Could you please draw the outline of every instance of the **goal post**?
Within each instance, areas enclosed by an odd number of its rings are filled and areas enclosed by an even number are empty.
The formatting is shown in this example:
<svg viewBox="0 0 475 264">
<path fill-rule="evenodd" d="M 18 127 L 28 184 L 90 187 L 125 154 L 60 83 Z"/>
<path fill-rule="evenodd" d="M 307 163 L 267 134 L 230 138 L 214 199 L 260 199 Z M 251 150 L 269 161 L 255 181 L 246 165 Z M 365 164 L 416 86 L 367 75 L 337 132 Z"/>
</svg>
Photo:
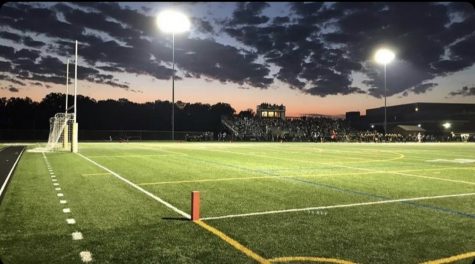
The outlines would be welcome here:
<svg viewBox="0 0 475 264">
<path fill-rule="evenodd" d="M 71 142 L 71 138 L 72 120 L 73 114 L 58 113 L 50 118 L 50 131 L 47 144 L 46 149 L 50 151 L 53 150 L 68 150 L 68 142 Z"/>
<path fill-rule="evenodd" d="M 76 153 L 78 152 L 78 133 L 77 110 L 77 75 L 78 53 L 78 40 L 75 42 L 75 46 L 74 89 L 74 101 L 72 106 L 68 106 L 69 86 L 69 68 L 70 60 L 67 58 L 66 69 L 66 83 L 65 106 L 65 111 L 62 113 L 57 113 L 52 117 L 50 119 L 50 131 L 46 148 L 49 151 L 56 151 L 60 150 L 69 151 Z M 68 113 L 69 109 L 74 109 L 72 113 Z"/>
<path fill-rule="evenodd" d="M 71 150 L 73 153 L 77 153 L 78 151 L 78 123 L 76 122 L 72 122 L 71 127 L 72 125 L 72 133 L 71 146 Z"/>
</svg>

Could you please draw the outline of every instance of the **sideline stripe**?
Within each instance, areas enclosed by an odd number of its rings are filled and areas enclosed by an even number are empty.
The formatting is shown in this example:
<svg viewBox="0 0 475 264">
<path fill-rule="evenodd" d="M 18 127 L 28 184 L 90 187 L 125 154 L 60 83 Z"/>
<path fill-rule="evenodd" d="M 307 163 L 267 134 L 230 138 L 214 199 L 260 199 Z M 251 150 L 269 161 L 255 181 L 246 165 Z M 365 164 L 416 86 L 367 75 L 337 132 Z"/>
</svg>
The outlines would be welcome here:
<svg viewBox="0 0 475 264">
<path fill-rule="evenodd" d="M 331 258 L 315 257 L 305 257 L 299 256 L 301 257 L 281 257 L 270 259 L 268 260 L 273 263 L 282 262 L 321 262 L 327 263 L 348 264 L 354 264 L 354 262 L 343 260 Z"/>
<path fill-rule="evenodd" d="M 425 262 L 421 263 L 422 264 L 440 264 L 449 263 L 464 259 L 472 257 L 475 257 L 475 251 L 471 252 L 469 252 L 453 256 L 446 258 L 439 259 Z"/>
<path fill-rule="evenodd" d="M 24 147 L 20 154 L 17 158 L 11 169 L 4 182 L 0 189 L 0 198 L 2 195 L 4 190 L 5 190 L 7 183 L 8 183 L 11 176 L 13 172 L 16 167 L 17 164 L 20 159 L 25 148 Z"/>
<path fill-rule="evenodd" d="M 193 222 L 217 236 L 241 252 L 253 259 L 259 263 L 264 264 L 269 264 L 272 263 L 268 260 L 262 257 L 248 248 L 244 246 L 235 240 L 231 238 L 219 230 L 205 223 L 201 220 L 198 220 Z"/>
<path fill-rule="evenodd" d="M 434 196 L 430 196 L 410 198 L 398 199 L 369 202 L 356 203 L 325 206 L 290 209 L 278 210 L 258 212 L 241 214 L 226 215 L 222 216 L 210 217 L 201 218 L 201 220 L 213 220 L 229 218 L 234 218 L 251 216 L 262 215 L 276 214 L 283 213 L 296 212 L 314 210 L 328 209 L 341 208 L 353 207 L 373 205 L 394 203 L 414 201 L 438 199 L 454 197 L 473 196 L 475 193 L 462 193 L 460 194 L 444 195 Z"/>
<path fill-rule="evenodd" d="M 153 199 L 161 203 L 172 210 L 186 218 L 191 219 L 190 215 L 184 212 L 167 202 L 142 188 L 136 184 L 130 181 L 102 165 L 101 165 L 85 156 L 79 153 L 76 153 L 76 154 L 97 166 L 110 173 L 117 178 L 123 181 L 138 190 L 142 192 Z"/>
</svg>

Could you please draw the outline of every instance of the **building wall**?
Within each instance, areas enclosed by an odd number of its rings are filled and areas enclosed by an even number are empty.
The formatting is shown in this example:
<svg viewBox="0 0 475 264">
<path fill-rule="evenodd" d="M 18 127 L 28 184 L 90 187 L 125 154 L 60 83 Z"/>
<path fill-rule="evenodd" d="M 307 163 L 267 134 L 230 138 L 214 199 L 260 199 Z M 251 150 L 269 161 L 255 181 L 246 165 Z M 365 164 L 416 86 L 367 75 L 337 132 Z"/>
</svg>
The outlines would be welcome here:
<svg viewBox="0 0 475 264">
<path fill-rule="evenodd" d="M 392 106 L 387 107 L 387 117 L 388 131 L 398 125 L 418 125 L 427 130 L 427 133 L 440 134 L 449 132 L 460 133 L 464 132 L 475 133 L 475 104 L 418 103 L 400 105 Z M 363 126 L 368 126 L 368 130 L 372 123 L 377 130 L 381 129 L 384 123 L 384 107 L 367 109 L 365 117 L 360 117 L 359 121 L 352 120 L 351 123 L 355 124 L 355 128 Z M 448 129 L 443 127 L 443 123 L 450 123 L 452 128 Z"/>
</svg>

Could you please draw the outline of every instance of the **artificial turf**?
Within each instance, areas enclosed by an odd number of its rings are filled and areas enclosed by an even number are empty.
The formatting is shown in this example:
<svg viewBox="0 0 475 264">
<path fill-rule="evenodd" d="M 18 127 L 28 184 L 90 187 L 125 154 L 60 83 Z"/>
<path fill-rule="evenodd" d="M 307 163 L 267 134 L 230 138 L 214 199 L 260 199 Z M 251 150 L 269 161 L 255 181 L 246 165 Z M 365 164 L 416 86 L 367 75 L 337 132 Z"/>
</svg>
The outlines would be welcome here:
<svg viewBox="0 0 475 264">
<path fill-rule="evenodd" d="M 209 218 L 258 212 L 262 215 L 210 219 L 203 221 L 265 259 L 302 256 L 339 259 L 360 263 L 420 263 L 475 251 L 475 161 L 475 144 L 414 144 L 266 143 L 139 143 L 80 143 L 80 153 L 183 211 L 190 213 L 190 191 L 201 191 L 201 217 Z M 4 263 L 81 263 L 79 251 L 91 251 L 94 263 L 256 263 L 253 259 L 223 240 L 78 155 L 64 152 L 45 153 L 62 191 L 55 190 L 42 153 L 24 153 L 0 207 L 0 257 Z M 425 200 L 384 203 L 337 208 L 265 214 L 269 211 L 372 202 L 399 199 L 460 194 L 468 195 Z M 73 242 L 70 234 L 75 231 L 81 231 L 85 239 Z M 471 263 L 474 257 L 460 258 L 457 263 Z M 76 224 L 68 225 L 65 218 L 75 218 Z M 62 208 L 70 208 L 72 213 L 63 213 Z M 68 204 L 59 204 L 60 199 L 68 200 Z M 65 193 L 63 198 L 56 197 L 58 192 Z"/>
</svg>

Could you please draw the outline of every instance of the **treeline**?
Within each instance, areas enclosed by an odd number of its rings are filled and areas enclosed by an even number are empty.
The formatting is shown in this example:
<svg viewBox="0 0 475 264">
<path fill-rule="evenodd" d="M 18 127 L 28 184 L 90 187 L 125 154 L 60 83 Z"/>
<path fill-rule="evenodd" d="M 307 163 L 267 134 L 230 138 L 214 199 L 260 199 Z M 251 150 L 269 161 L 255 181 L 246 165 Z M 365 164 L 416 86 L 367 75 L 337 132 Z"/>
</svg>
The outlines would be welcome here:
<svg viewBox="0 0 475 264">
<path fill-rule="evenodd" d="M 171 130 L 171 101 L 159 101 L 143 103 L 137 103 L 131 102 L 126 99 L 112 100 L 96 100 L 90 97 L 78 95 L 77 99 L 78 111 L 77 118 L 81 130 L 158 130 L 167 131 Z M 56 113 L 65 111 L 65 95 L 60 93 L 50 93 L 39 102 L 35 102 L 28 98 L 0 98 L 0 129 L 49 129 L 49 118 Z M 175 103 L 175 131 L 218 131 L 221 127 L 221 116 L 231 116 L 236 112 L 228 103 L 218 103 L 213 105 L 198 103 Z M 68 96 L 69 105 L 73 104 L 73 96 Z"/>
</svg>

